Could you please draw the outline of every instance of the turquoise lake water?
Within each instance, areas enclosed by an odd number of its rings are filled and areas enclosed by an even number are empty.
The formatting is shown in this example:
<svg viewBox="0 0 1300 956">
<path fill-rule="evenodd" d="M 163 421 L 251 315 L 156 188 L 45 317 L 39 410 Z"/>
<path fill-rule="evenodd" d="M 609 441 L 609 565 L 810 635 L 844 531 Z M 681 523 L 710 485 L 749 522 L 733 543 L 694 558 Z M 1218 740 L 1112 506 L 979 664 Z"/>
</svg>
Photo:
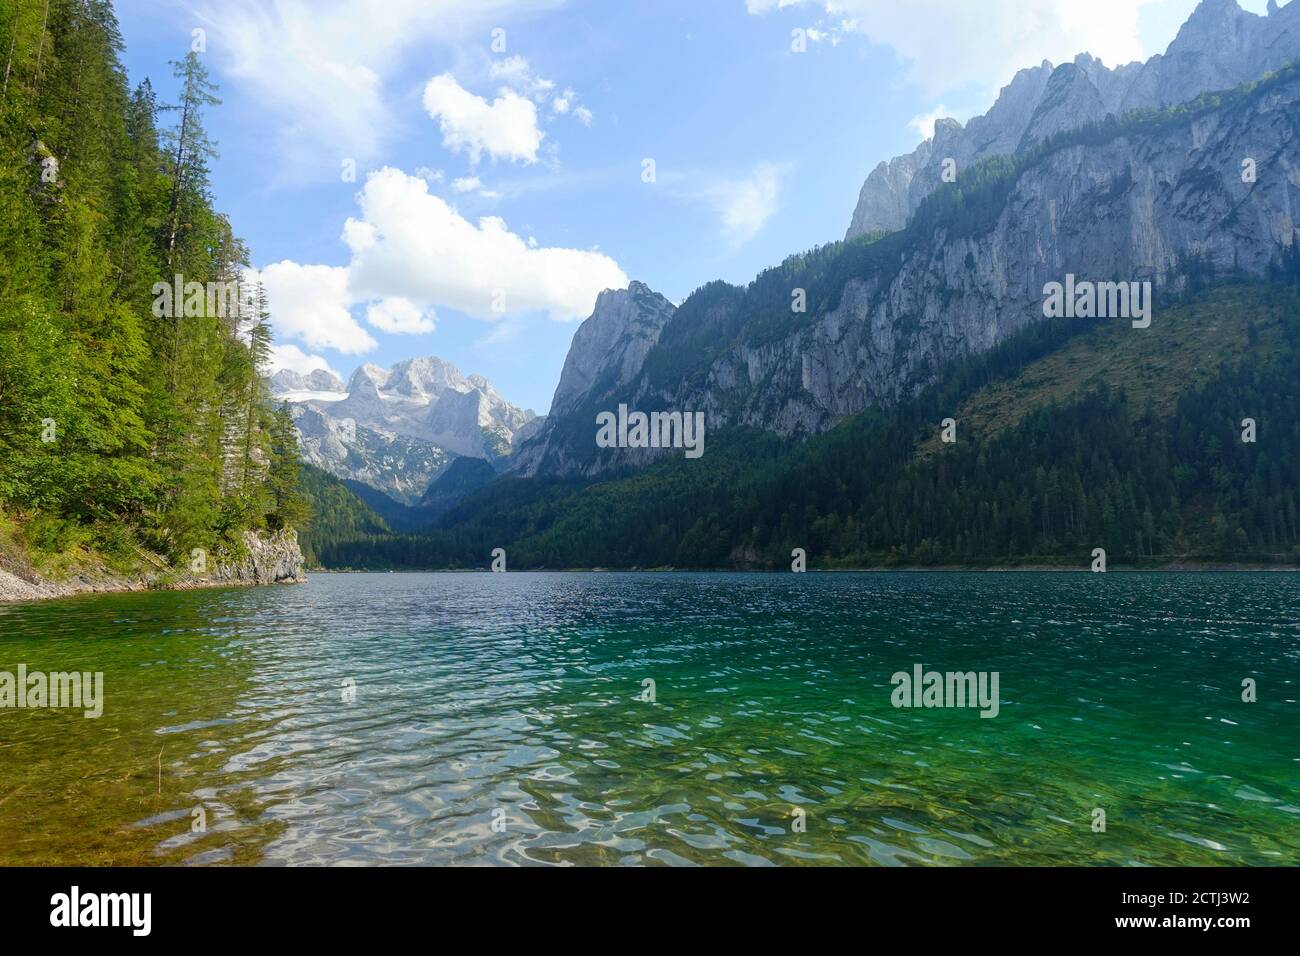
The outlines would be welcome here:
<svg viewBox="0 0 1300 956">
<path fill-rule="evenodd" d="M 302 587 L 95 596 L 0 608 L 0 671 L 102 671 L 103 717 L 65 709 L 0 709 L 0 864 L 289 864 L 1128 865 L 1300 864 L 1300 576 L 1288 573 L 616 574 L 315 575 Z M 982 719 L 978 707 L 895 708 L 892 675 L 923 669 L 998 675 L 998 716 Z M 1245 679 L 1256 682 L 1256 702 L 1242 701 Z"/>
</svg>

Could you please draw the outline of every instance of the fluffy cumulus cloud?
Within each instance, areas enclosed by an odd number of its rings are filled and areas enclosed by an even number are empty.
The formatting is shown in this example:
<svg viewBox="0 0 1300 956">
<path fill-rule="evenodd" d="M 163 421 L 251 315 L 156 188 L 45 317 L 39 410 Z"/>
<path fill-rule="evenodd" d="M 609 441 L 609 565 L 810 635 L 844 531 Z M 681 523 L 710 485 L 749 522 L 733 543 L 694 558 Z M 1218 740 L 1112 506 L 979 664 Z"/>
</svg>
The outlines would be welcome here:
<svg viewBox="0 0 1300 956">
<path fill-rule="evenodd" d="M 489 68 L 489 75 L 491 79 L 549 109 L 552 116 L 563 116 L 572 115 L 584 125 L 590 126 L 594 117 L 593 111 L 580 103 L 580 96 L 574 89 L 567 87 L 558 92 L 556 83 L 537 74 L 527 58 L 518 55 L 494 60 Z"/>
<path fill-rule="evenodd" d="M 319 355 L 305 353 L 298 347 L 290 344 L 278 345 L 272 345 L 269 363 L 271 375 L 283 369 L 306 375 L 318 369 L 334 372 L 327 359 Z"/>
<path fill-rule="evenodd" d="M 527 312 L 543 312 L 558 321 L 578 320 L 590 314 L 600 291 L 627 287 L 629 279 L 613 259 L 596 251 L 544 246 L 511 232 L 502 219 L 490 216 L 471 223 L 445 200 L 430 192 L 428 180 L 390 167 L 371 174 L 357 197 L 361 215 L 347 219 L 341 235 L 352 256 L 347 267 L 278 262 L 246 275 L 245 282 L 263 281 L 278 340 L 292 339 L 311 349 L 331 349 L 351 355 L 373 350 L 378 343 L 353 315 L 362 313 L 369 327 L 390 334 L 425 335 L 436 330 L 436 307 L 451 308 L 479 319 L 505 324 Z M 273 366 L 303 371 L 329 366 L 317 355 L 307 355 L 297 345 L 277 345 Z"/>
<path fill-rule="evenodd" d="M 359 198 L 361 216 L 346 222 L 343 237 L 351 251 L 350 286 L 353 295 L 367 299 L 405 299 L 411 303 L 452 308 L 481 319 L 494 320 L 509 312 L 544 311 L 557 320 L 575 320 L 589 315 L 600 290 L 625 287 L 629 280 L 613 259 L 596 251 L 563 248 L 533 247 L 494 216 L 472 222 L 464 218 L 447 201 L 430 193 L 426 181 L 388 167 L 369 176 Z"/>
<path fill-rule="evenodd" d="M 414 53 L 441 46 L 456 52 L 492 27 L 522 15 L 558 8 L 565 0 L 441 0 L 390 0 L 366 5 L 362 16 L 356 0 L 197 0 L 197 23 L 209 32 L 209 49 L 226 75 L 252 96 L 261 109 L 277 118 L 282 132 L 275 146 L 282 173 L 298 176 L 305 168 L 336 176 L 339 157 L 351 157 L 364 164 L 379 156 L 398 125 L 392 107 L 400 101 L 389 85 Z"/>
<path fill-rule="evenodd" d="M 446 150 L 467 153 L 472 163 L 477 164 L 485 153 L 492 158 L 528 164 L 536 163 L 544 135 L 538 124 L 537 108 L 533 101 L 507 88 L 491 101 L 465 90 L 452 75 L 444 73 L 431 79 L 424 89 L 423 104 L 429 115 L 438 121 Z"/>
<path fill-rule="evenodd" d="M 398 297 L 384 299 L 369 306 L 366 314 L 369 324 L 380 330 L 396 334 L 426 334 L 435 331 L 436 317 L 430 312 L 424 311 L 408 300 Z"/>
<path fill-rule="evenodd" d="M 524 95 L 539 101 L 550 96 L 556 85 L 553 81 L 546 79 L 535 74 L 528 59 L 518 55 L 494 60 L 489 67 L 489 75 L 492 80 L 498 81 Z"/>
<path fill-rule="evenodd" d="M 907 66 L 909 79 L 933 95 L 969 85 L 993 90 L 1009 81 L 1015 70 L 1049 60 L 1059 64 L 1086 50 L 1112 66 L 1145 57 L 1140 38 L 1140 8 L 1161 0 L 911 0 L 905 4 L 894 0 L 744 0 L 749 13 L 761 15 L 788 8 L 801 8 L 832 19 L 834 31 L 861 34 L 871 41 L 889 46 Z"/>
<path fill-rule="evenodd" d="M 304 265 L 287 260 L 263 267 L 259 277 L 264 285 L 277 337 L 297 339 L 312 349 L 334 349 L 348 355 L 360 354 L 376 347 L 377 343 L 356 320 L 350 311 L 349 272 L 348 268 L 319 265 Z M 258 276 L 250 276 L 247 280 L 257 281 Z"/>
</svg>

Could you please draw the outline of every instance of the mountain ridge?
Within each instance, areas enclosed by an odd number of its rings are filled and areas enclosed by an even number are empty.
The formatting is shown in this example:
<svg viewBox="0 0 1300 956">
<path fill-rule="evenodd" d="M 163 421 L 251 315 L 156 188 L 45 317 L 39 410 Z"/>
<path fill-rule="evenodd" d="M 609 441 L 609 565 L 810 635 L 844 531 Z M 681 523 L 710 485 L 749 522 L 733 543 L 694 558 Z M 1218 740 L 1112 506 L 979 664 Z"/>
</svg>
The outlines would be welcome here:
<svg viewBox="0 0 1300 956">
<path fill-rule="evenodd" d="M 943 160 L 952 159 L 960 171 L 986 159 L 1023 152 L 1051 134 L 1143 109 L 1161 109 L 1188 101 L 1205 92 L 1232 88 L 1285 66 L 1300 56 L 1300 5 L 1274 6 L 1266 17 L 1245 11 L 1233 0 L 1201 0 L 1164 54 L 1111 69 L 1087 53 L 1081 53 L 1071 62 L 1054 66 L 1046 59 L 1039 66 L 1019 71 L 987 112 L 964 125 L 951 118 L 938 121 L 934 135 L 910 153 L 880 163 L 864 181 L 845 239 L 852 239 L 875 232 L 901 230 L 922 200 L 942 184 Z"/>
<path fill-rule="evenodd" d="M 550 416 L 542 433 L 520 449 L 518 473 L 591 478 L 646 465 L 657 451 L 594 447 L 594 415 L 620 402 L 644 411 L 674 409 L 706 412 L 709 428 L 743 424 L 793 439 L 813 435 L 870 406 L 894 404 L 928 384 L 953 359 L 986 350 L 1043 316 L 1043 287 L 1069 274 L 1152 283 L 1157 295 L 1179 294 L 1198 272 L 1265 277 L 1296 249 L 1300 186 L 1300 70 L 1292 66 L 1259 83 L 1205 95 L 1193 103 L 1055 133 L 1025 153 L 986 160 L 925 199 L 902 232 L 829 244 L 769 269 L 744 288 L 713 282 L 701 288 L 665 318 L 638 316 L 656 331 L 637 374 L 588 372 L 588 379 L 618 382 L 617 389 L 593 388 L 565 414 Z M 807 314 L 791 312 L 793 290 L 806 292 Z M 1259 176 L 1248 183 L 1241 167 L 1248 158 Z M 611 320 L 599 311 L 588 322 Z"/>
</svg>

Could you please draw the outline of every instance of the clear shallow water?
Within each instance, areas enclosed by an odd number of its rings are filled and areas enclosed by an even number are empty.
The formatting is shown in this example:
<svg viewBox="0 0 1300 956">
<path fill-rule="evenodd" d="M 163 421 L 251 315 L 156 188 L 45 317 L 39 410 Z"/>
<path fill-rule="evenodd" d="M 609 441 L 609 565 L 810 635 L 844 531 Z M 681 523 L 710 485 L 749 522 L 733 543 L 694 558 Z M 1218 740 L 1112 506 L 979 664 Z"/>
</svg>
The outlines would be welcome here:
<svg viewBox="0 0 1300 956">
<path fill-rule="evenodd" d="M 104 671 L 106 710 L 98 721 L 70 711 L 0 710 L 0 864 L 376 864 L 1300 864 L 1300 578 L 1290 574 L 513 574 L 315 575 L 305 587 L 102 596 L 0 608 L 0 669 Z M 1000 672 L 1000 716 L 982 720 L 974 709 L 894 709 L 890 676 L 919 662 L 929 669 Z M 1240 701 L 1244 677 L 1258 681 L 1259 702 Z M 1093 808 L 1107 811 L 1107 832 L 1092 832 Z M 656 704 L 640 701 L 643 679 L 655 680 Z M 192 833 L 193 809 L 203 807 L 207 832 Z M 796 806 L 806 812 L 806 832 L 792 832 Z M 355 703 L 343 703 L 344 681 L 355 681 Z"/>
</svg>

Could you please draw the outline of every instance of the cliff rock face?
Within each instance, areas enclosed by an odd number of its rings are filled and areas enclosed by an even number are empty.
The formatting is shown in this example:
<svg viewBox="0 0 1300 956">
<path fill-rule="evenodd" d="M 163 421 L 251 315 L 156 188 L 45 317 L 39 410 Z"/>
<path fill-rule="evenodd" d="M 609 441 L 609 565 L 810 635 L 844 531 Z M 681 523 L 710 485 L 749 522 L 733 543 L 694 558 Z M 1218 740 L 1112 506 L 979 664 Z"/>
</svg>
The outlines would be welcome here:
<svg viewBox="0 0 1300 956">
<path fill-rule="evenodd" d="M 585 419 L 617 405 L 618 397 L 638 378 L 647 356 L 658 342 L 662 331 L 676 311 L 672 303 L 640 282 L 633 281 L 626 290 L 604 291 L 598 298 L 594 312 L 577 330 L 567 356 L 549 415 L 537 431 L 522 442 L 509 467 L 524 476 L 541 472 L 566 473 L 583 470 L 581 462 L 567 458 L 566 451 L 572 429 Z"/>
<path fill-rule="evenodd" d="M 244 532 L 243 542 L 248 554 L 237 561 L 218 564 L 211 577 L 213 581 L 219 583 L 264 585 L 302 583 L 306 581 L 303 555 L 300 549 L 297 532 L 293 529 L 286 529 L 269 536 L 263 536 L 251 531 Z"/>
<path fill-rule="evenodd" d="M 1064 144 L 1021 168 L 1004 194 L 989 198 L 972 223 L 929 217 L 871 247 L 858 242 L 841 247 L 826 272 L 846 276 L 804 314 L 776 316 L 760 334 L 759 323 L 772 301 L 789 303 L 789 289 L 764 289 L 762 277 L 746 290 L 730 289 L 709 299 L 697 293 L 661 326 L 668 313 L 601 309 L 589 322 L 658 327 L 661 342 L 641 359 L 641 373 L 627 378 L 620 360 L 565 384 L 567 414 L 551 416 L 543 433 L 520 452 L 541 473 L 590 476 L 641 463 L 654 455 L 596 450 L 594 411 L 624 403 L 635 409 L 704 411 L 710 431 L 726 425 L 747 425 L 789 436 L 811 435 L 871 406 L 892 404 L 933 382 L 945 363 L 991 348 L 1043 316 L 1044 286 L 1072 274 L 1096 281 L 1152 282 L 1157 289 L 1179 290 L 1185 284 L 1186 262 L 1194 257 L 1220 272 L 1262 276 L 1294 247 L 1300 222 L 1300 77 L 1290 74 L 1252 94 L 1227 98 L 1216 108 Z M 587 392 L 597 400 L 575 401 L 576 383 L 594 378 L 604 384 Z M 1257 182 L 1243 181 L 1245 159 L 1257 161 Z M 1078 77 L 1066 78 L 1062 86 L 1070 96 Z M 617 328 L 601 333 L 620 342 Z M 574 361 L 585 368 L 591 355 Z"/>
<path fill-rule="evenodd" d="M 301 459 L 341 478 L 361 481 L 400 502 L 416 501 L 454 457 L 433 443 L 399 436 L 390 431 L 366 427 L 350 417 L 335 417 L 309 404 L 293 405 L 291 410 L 298 433 Z"/>
<path fill-rule="evenodd" d="M 940 121 L 934 136 L 910 154 L 879 165 L 864 183 L 846 238 L 851 239 L 874 232 L 902 230 L 922 200 L 940 185 L 944 159 L 954 159 L 960 172 L 987 158 L 1019 153 L 1054 133 L 1142 109 L 1158 109 L 1187 102 L 1206 92 L 1229 89 L 1280 69 L 1300 57 L 1300 3 L 1271 9 L 1267 18 L 1243 11 L 1234 0 L 1202 0 L 1164 55 L 1112 69 L 1087 54 L 1054 68 L 1050 62 L 1019 72 L 984 116 L 973 118 L 964 128 L 954 120 Z"/>
<path fill-rule="evenodd" d="M 78 594 L 149 590 L 154 588 L 183 590 L 209 587 L 305 583 L 306 579 L 303 557 L 295 529 L 286 529 L 273 535 L 263 536 L 251 531 L 245 532 L 243 541 L 246 554 L 235 561 L 215 556 L 210 574 L 201 575 L 157 569 L 134 577 L 120 577 L 100 568 L 86 567 L 62 580 L 45 579 L 36 573 L 23 561 L 0 561 L 0 602 L 50 599 Z"/>
</svg>

